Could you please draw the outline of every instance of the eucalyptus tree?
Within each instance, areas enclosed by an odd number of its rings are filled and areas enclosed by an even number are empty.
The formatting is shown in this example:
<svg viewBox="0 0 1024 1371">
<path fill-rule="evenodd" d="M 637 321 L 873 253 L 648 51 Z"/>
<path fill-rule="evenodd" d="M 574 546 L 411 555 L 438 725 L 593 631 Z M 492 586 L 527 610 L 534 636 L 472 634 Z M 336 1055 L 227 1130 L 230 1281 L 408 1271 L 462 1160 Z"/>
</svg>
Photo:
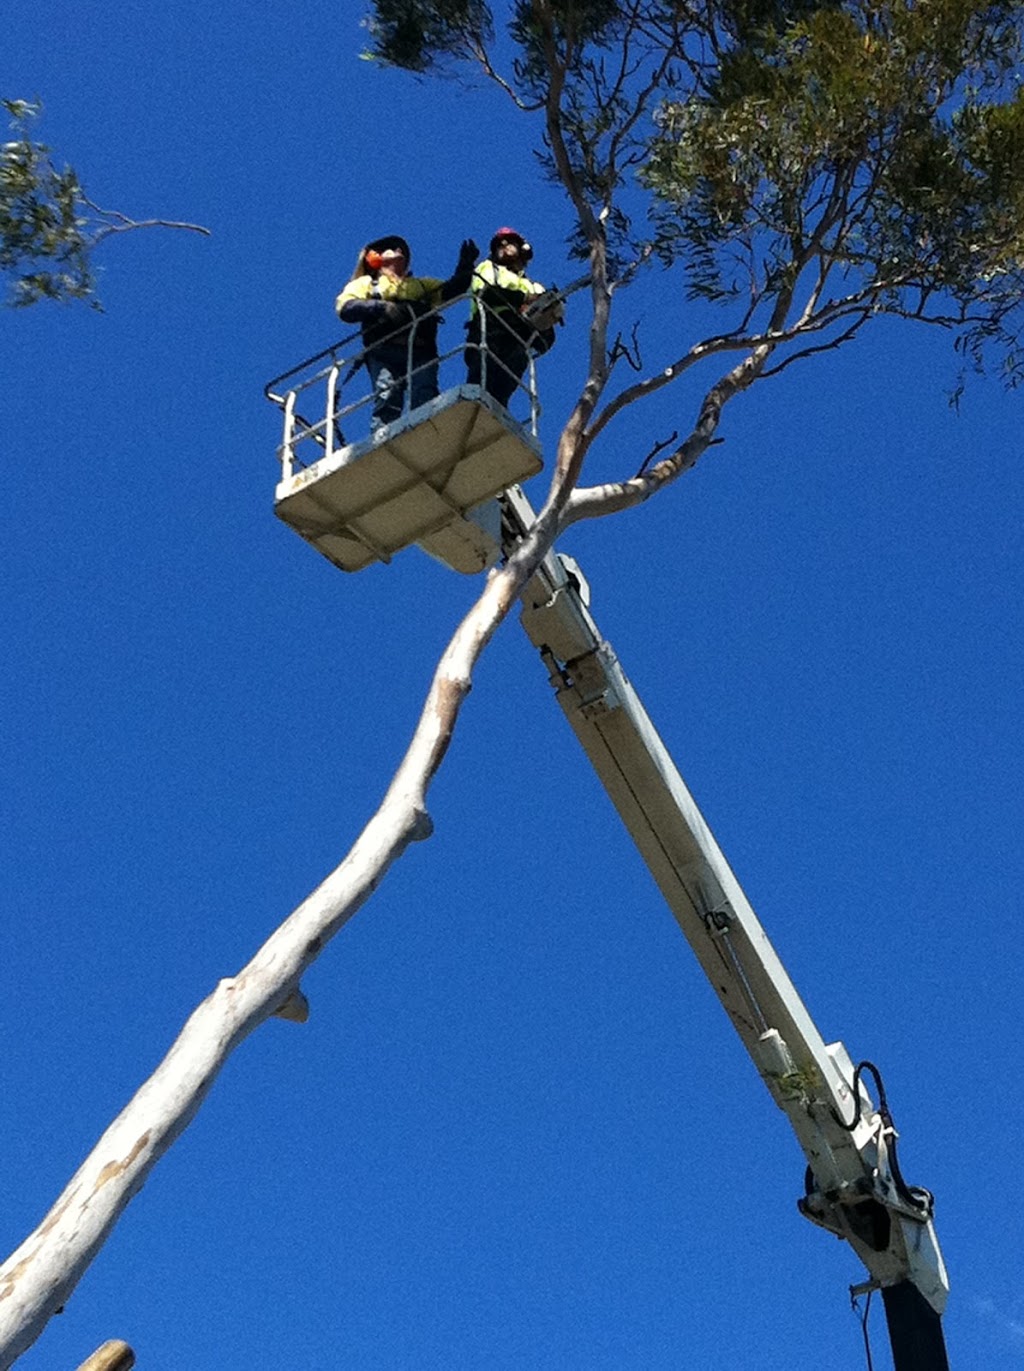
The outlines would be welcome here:
<svg viewBox="0 0 1024 1371">
<path fill-rule="evenodd" d="M 118 211 L 102 208 L 90 199 L 72 166 L 56 167 L 49 146 L 36 140 L 34 124 L 40 113 L 39 104 L 17 99 L 2 99 L 0 103 L 9 116 L 11 138 L 0 146 L 0 273 L 9 282 L 8 304 L 19 308 L 45 300 L 67 302 L 80 299 L 99 309 L 93 260 L 93 249 L 110 236 L 143 227 L 179 228 L 207 234 L 201 226 L 161 219 L 135 220 Z"/>
<path fill-rule="evenodd" d="M 517 52 L 503 73 L 493 60 L 498 8 L 473 0 L 428 5 L 417 0 L 378 0 L 368 21 L 370 56 L 425 76 L 455 67 L 480 71 L 510 96 L 521 119 L 534 118 L 538 151 L 549 175 L 564 185 L 577 215 L 572 247 L 591 262 L 596 333 L 588 391 L 594 409 L 581 430 L 578 457 L 622 410 L 697 368 L 712 372 L 724 357 L 736 363 L 713 379 L 682 444 L 614 494 L 577 492 L 569 501 L 573 518 L 641 499 L 694 461 L 715 431 L 723 404 L 739 391 L 851 339 L 881 315 L 948 328 L 958 348 L 977 367 L 989 362 L 1013 385 L 1021 378 L 1020 307 L 1024 253 L 1024 96 L 1019 83 L 1022 6 L 941 0 L 936 4 L 752 0 L 724 3 L 578 3 L 574 0 L 523 0 L 501 8 Z M 681 346 L 674 356 L 654 358 L 645 379 L 616 384 L 627 350 L 608 343 L 609 298 L 648 256 L 676 272 L 681 288 L 661 294 Z M 722 326 L 702 337 L 686 304 L 698 299 L 715 304 Z"/>
<path fill-rule="evenodd" d="M 516 0 L 500 6 L 473 0 L 374 0 L 366 16 L 369 56 L 427 79 L 438 72 L 492 83 L 511 120 L 531 131 L 544 174 L 563 187 L 574 211 L 570 250 L 587 263 L 590 283 L 589 348 L 556 446 L 548 495 L 534 525 L 487 582 L 442 654 L 409 747 L 379 807 L 339 866 L 277 929 L 249 963 L 199 1004 L 159 1068 L 111 1125 L 41 1224 L 0 1269 L 0 1366 L 10 1365 L 66 1299 L 159 1158 L 188 1125 L 231 1051 L 271 1014 L 303 1019 L 302 974 L 412 842 L 431 835 L 427 794 L 445 754 L 480 655 L 559 531 L 572 522 L 635 507 L 668 487 L 714 442 L 723 411 L 738 395 L 853 339 L 883 315 L 949 331 L 969 364 L 993 362 L 1011 384 L 1018 380 L 1024 208 L 1024 106 L 1015 73 L 1021 55 L 1023 6 L 944 0 L 806 0 L 784 5 L 773 0 Z M 620 479 L 585 485 L 587 455 L 625 413 L 670 390 L 682 376 L 704 378 L 680 439 L 626 455 Z M 632 281 L 660 266 L 679 286 L 662 292 L 672 350 L 644 362 L 645 340 L 623 313 Z M 710 308 L 716 328 L 694 333 Z"/>
</svg>

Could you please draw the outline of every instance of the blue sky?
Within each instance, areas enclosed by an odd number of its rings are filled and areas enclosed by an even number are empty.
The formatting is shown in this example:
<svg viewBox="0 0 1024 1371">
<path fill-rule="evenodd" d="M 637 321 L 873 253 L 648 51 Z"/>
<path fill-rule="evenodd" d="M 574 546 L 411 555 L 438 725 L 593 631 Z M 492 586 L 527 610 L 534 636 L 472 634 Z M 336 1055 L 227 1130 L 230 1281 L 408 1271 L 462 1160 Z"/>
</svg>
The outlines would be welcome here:
<svg viewBox="0 0 1024 1371">
<path fill-rule="evenodd" d="M 416 82 L 359 61 L 359 6 L 173 3 L 22 7 L 7 16 L 0 91 L 46 102 L 42 136 L 74 164 L 101 205 L 209 225 L 213 237 L 140 231 L 102 248 L 104 313 L 44 307 L 0 316 L 3 342 L 0 751 L 4 895 L 0 1009 L 4 1069 L 0 1246 L 9 1251 L 40 1218 L 104 1126 L 157 1063 L 188 1013 L 338 861 L 376 804 L 406 743 L 436 656 L 478 588 L 413 551 L 352 578 L 332 568 L 272 517 L 277 417 L 260 393 L 266 379 L 339 336 L 332 301 L 368 236 L 404 232 L 420 271 L 446 275 L 461 239 L 511 222 L 531 236 L 541 279 L 566 282 L 567 206 L 536 174 L 528 133 L 495 92 Z M 563 721 L 532 648 L 512 620 L 488 650 L 431 804 L 436 837 L 414 848 L 306 978 L 310 1023 L 270 1022 L 239 1050 L 191 1128 L 158 1168 L 67 1307 L 20 1364 L 30 1371 L 73 1367 L 108 1336 L 132 1342 L 141 1371 L 295 1365 L 318 1371 L 424 1368 L 859 1368 L 864 1356 L 846 1288 L 862 1274 L 852 1253 L 796 1215 L 804 1162 Z M 959 417 L 945 401 L 957 373 L 948 337 L 881 323 L 851 347 L 760 387 L 727 410 L 720 445 L 670 491 L 637 513 L 572 530 L 563 542 L 591 579 L 593 606 L 823 1033 L 883 1068 L 908 1180 L 931 1187 L 953 1287 L 946 1332 L 957 1371 L 1024 1364 L 1024 1271 L 1008 1203 L 1021 1127 L 1019 1064 L 1022 498 L 1020 400 L 987 381 L 970 385 Z M 671 357 L 701 328 L 672 279 L 652 270 L 623 301 L 623 324 L 639 319 L 649 366 Z M 594 481 L 633 472 L 653 441 L 692 420 L 698 383 L 625 421 L 593 455 Z M 586 317 L 577 297 L 555 351 L 540 364 L 549 444 L 581 378 Z M 881 1310 L 872 1322 L 876 1366 L 889 1364 Z"/>
</svg>

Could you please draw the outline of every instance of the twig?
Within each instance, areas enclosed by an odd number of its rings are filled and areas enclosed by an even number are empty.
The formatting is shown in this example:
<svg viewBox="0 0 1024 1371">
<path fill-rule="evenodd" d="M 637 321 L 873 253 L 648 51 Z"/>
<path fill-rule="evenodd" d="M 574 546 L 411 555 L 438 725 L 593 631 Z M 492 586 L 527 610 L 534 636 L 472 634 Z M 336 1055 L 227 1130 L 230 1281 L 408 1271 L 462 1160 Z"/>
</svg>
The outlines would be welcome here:
<svg viewBox="0 0 1024 1371">
<path fill-rule="evenodd" d="M 188 222 L 160 219 L 134 220 L 119 211 L 104 209 L 84 195 L 80 195 L 81 201 L 97 214 L 108 221 L 96 230 L 92 239 L 94 245 L 113 234 L 141 228 L 158 227 L 191 231 L 207 236 L 212 236 L 212 232 L 209 228 Z"/>
<path fill-rule="evenodd" d="M 650 463 L 656 456 L 678 440 L 678 430 L 675 430 L 670 437 L 663 441 L 654 445 L 648 453 L 641 464 L 636 473 L 637 478 L 642 475 Z"/>
</svg>

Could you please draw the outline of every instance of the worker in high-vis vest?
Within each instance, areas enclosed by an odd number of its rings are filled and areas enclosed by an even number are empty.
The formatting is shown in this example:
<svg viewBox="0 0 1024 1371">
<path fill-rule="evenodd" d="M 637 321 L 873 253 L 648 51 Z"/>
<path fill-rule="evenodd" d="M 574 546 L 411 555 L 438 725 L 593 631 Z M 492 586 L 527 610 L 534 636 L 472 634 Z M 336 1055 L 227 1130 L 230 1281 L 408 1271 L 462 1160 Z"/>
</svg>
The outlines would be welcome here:
<svg viewBox="0 0 1024 1371">
<path fill-rule="evenodd" d="M 542 318 L 540 327 L 527 316 L 531 300 L 547 293 L 545 287 L 529 278 L 525 273 L 533 254 L 530 244 L 514 228 L 502 227 L 492 237 L 488 259 L 477 266 L 473 274 L 471 289 L 474 298 L 467 333 L 467 379 L 470 384 L 481 386 L 496 400 L 506 407 L 526 369 L 531 355 L 542 355 L 555 341 L 554 321 L 549 310 Z"/>
<path fill-rule="evenodd" d="M 343 322 L 361 326 L 364 349 L 362 360 L 369 375 L 374 397 L 370 426 L 373 433 L 401 416 L 408 392 L 408 407 L 413 410 L 438 395 L 437 314 L 432 312 L 444 302 L 467 292 L 479 250 L 471 238 L 463 241 L 454 273 L 446 280 L 430 277 L 414 277 L 409 274 L 411 254 L 407 241 L 399 235 L 389 235 L 368 242 L 359 255 L 353 275 L 336 300 L 336 310 Z"/>
</svg>

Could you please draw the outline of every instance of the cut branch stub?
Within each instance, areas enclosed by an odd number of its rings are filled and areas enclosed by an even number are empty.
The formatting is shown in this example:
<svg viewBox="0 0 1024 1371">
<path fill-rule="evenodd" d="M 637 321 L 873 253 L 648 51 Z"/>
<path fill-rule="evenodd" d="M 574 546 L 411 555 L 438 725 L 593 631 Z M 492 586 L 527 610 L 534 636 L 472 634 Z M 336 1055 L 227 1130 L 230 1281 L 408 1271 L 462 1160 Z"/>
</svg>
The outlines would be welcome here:
<svg viewBox="0 0 1024 1371">
<path fill-rule="evenodd" d="M 128 1344 L 120 1340 L 111 1340 L 106 1342 L 99 1348 L 79 1367 L 77 1371 L 130 1371 L 135 1365 L 135 1354 Z"/>
</svg>

